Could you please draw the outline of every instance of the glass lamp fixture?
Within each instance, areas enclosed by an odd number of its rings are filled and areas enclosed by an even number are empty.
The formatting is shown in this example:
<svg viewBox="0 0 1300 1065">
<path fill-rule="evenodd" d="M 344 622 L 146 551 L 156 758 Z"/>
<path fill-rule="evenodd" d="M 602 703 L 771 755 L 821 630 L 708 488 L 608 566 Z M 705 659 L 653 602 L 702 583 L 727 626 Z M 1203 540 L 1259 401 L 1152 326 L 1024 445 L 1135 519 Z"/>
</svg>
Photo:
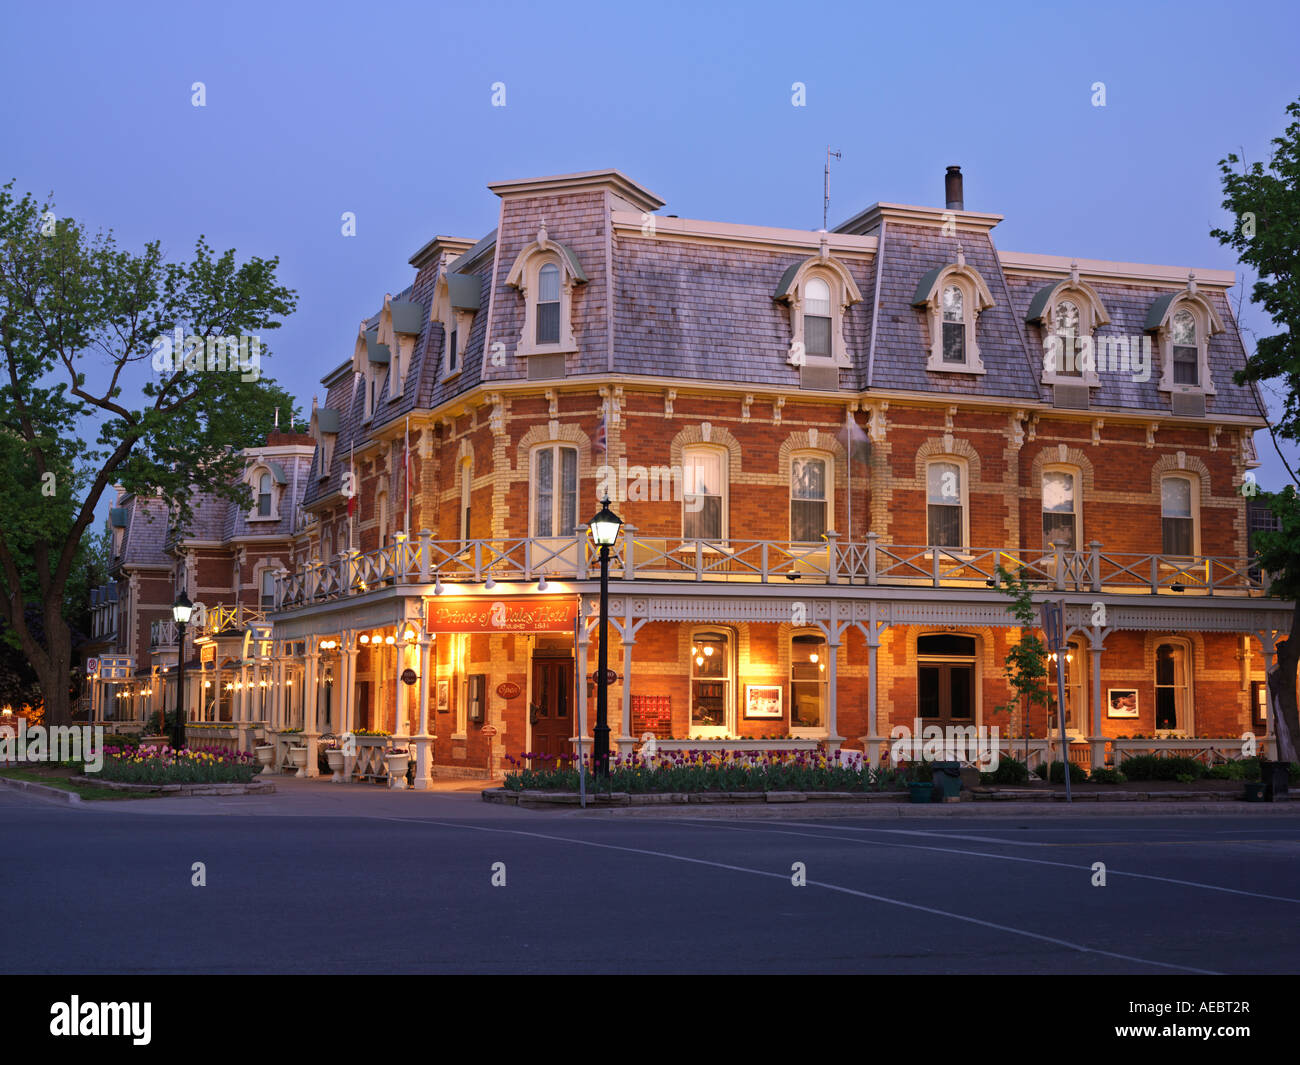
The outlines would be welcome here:
<svg viewBox="0 0 1300 1065">
<path fill-rule="evenodd" d="M 395 645 L 396 639 L 394 635 L 389 635 L 385 637 L 385 643 L 388 645 Z"/>
<path fill-rule="evenodd" d="M 359 636 L 359 644 L 365 645 L 369 643 L 370 639 L 369 635 L 364 633 Z"/>
<path fill-rule="evenodd" d="M 616 540 L 623 521 L 609 507 L 610 499 L 606 496 L 601 502 L 601 509 L 590 521 L 588 530 L 592 543 L 598 547 L 612 547 Z"/>
<path fill-rule="evenodd" d="M 187 625 L 191 617 L 193 606 L 183 590 L 173 605 L 173 617 L 175 622 L 180 625 Z"/>
</svg>

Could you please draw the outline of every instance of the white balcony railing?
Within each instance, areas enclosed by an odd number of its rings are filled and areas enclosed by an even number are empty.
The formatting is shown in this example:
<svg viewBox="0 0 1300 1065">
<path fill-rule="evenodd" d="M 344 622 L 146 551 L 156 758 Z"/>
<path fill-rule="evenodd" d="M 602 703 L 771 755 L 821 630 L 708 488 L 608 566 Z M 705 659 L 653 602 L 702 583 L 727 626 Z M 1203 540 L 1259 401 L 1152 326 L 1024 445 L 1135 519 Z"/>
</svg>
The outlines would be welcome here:
<svg viewBox="0 0 1300 1065">
<path fill-rule="evenodd" d="M 842 543 L 832 534 L 821 544 L 800 544 L 778 541 L 706 541 L 644 536 L 626 525 L 611 555 L 610 576 L 617 581 L 681 581 L 791 585 L 800 584 L 951 588 L 985 588 L 994 585 L 999 567 L 1021 575 L 1045 590 L 1131 594 L 1177 594 L 1238 597 L 1266 595 L 1264 584 L 1247 559 L 1107 552 L 1095 541 L 1084 550 L 981 548 L 961 549 L 881 543 L 875 533 L 858 543 Z M 428 533 L 368 552 L 349 551 L 328 562 L 311 562 L 293 573 L 282 572 L 277 582 L 277 610 L 360 594 L 381 587 L 496 581 L 587 580 L 599 572 L 598 554 L 581 531 L 570 537 L 435 542 Z M 262 614 L 241 609 L 241 624 Z"/>
</svg>

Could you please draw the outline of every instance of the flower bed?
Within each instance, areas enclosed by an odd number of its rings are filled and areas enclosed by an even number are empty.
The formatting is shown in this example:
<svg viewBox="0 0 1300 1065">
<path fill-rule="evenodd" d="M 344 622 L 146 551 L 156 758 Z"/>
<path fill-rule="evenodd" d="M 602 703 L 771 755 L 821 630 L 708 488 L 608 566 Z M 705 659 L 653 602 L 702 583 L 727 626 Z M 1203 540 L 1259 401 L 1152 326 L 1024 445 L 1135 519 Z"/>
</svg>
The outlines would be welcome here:
<svg viewBox="0 0 1300 1065">
<path fill-rule="evenodd" d="M 872 770 L 860 756 L 845 764 L 827 758 L 823 752 L 742 752 L 685 750 L 645 757 L 635 754 L 623 756 L 611 754 L 609 779 L 600 781 L 601 790 L 632 793 L 661 792 L 682 793 L 718 791 L 722 792 L 869 791 L 896 790 L 899 786 L 897 773 L 887 769 Z M 535 790 L 577 792 L 579 785 L 579 771 L 569 763 L 573 760 L 552 755 L 526 754 L 517 759 L 507 755 L 508 763 L 520 767 L 505 774 L 504 787 L 511 791 Z M 540 768 L 529 768 L 526 762 L 542 763 Z M 589 758 L 583 757 L 590 777 Z"/>
<path fill-rule="evenodd" d="M 219 783 L 249 783 L 261 769 L 255 756 L 222 748 L 204 747 L 174 751 L 169 747 L 105 747 L 103 767 L 95 778 L 123 783 L 157 785 Z"/>
</svg>

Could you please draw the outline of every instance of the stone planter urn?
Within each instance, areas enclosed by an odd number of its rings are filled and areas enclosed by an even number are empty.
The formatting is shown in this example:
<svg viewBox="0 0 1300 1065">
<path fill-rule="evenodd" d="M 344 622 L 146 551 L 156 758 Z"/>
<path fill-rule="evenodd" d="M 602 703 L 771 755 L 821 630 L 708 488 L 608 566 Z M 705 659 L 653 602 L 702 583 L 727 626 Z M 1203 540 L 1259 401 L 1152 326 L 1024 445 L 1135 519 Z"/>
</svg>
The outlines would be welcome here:
<svg viewBox="0 0 1300 1065">
<path fill-rule="evenodd" d="M 305 746 L 293 747 L 289 751 L 292 764 L 296 769 L 295 777 L 302 778 L 306 776 L 307 754 L 307 750 Z"/>
<path fill-rule="evenodd" d="M 262 767 L 261 771 L 262 775 L 270 775 L 274 773 L 273 766 L 275 744 L 260 744 L 253 747 L 259 763 Z"/>
<path fill-rule="evenodd" d="M 410 758 L 409 753 L 388 753 L 387 758 L 387 765 L 389 777 L 389 788 L 397 790 L 406 789 L 407 785 L 406 777 Z"/>
<path fill-rule="evenodd" d="M 344 755 L 341 749 L 326 749 L 326 757 L 331 773 L 331 782 L 340 783 L 345 781 L 343 773 L 344 759 Z"/>
</svg>

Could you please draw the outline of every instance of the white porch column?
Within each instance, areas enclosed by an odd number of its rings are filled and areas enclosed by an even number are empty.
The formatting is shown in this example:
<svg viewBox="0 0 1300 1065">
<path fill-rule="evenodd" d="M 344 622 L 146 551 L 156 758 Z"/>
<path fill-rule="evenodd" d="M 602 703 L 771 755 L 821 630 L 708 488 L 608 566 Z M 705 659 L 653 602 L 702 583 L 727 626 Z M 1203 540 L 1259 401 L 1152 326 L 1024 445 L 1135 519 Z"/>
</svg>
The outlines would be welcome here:
<svg viewBox="0 0 1300 1065">
<path fill-rule="evenodd" d="M 317 649 L 317 638 L 313 637 L 308 640 L 307 648 L 303 698 L 303 729 L 302 738 L 307 749 L 307 760 L 305 771 L 306 777 L 316 777 L 320 774 L 317 762 L 318 716 L 319 712 L 320 686 L 319 682 L 320 672 L 319 665 L 320 653 Z"/>
<path fill-rule="evenodd" d="M 1103 768 L 1105 764 L 1105 740 L 1102 734 L 1102 713 L 1101 660 L 1103 649 L 1101 636 L 1094 631 L 1090 635 L 1089 652 L 1091 664 L 1092 713 L 1091 718 L 1091 734 L 1089 738 L 1091 765 L 1093 769 Z"/>
<path fill-rule="evenodd" d="M 576 750 L 579 766 L 585 749 L 586 742 L 587 704 L 587 682 L 589 635 L 587 623 L 586 601 L 581 599 L 576 627 L 575 642 L 575 677 L 577 692 Z"/>
<path fill-rule="evenodd" d="M 396 630 L 397 638 L 394 645 L 393 698 L 394 717 L 393 738 L 405 740 L 408 738 L 408 724 L 405 703 L 405 686 L 401 680 L 403 665 L 405 642 L 403 638 L 403 624 L 399 622 Z"/>
<path fill-rule="evenodd" d="M 844 737 L 839 734 L 837 723 L 837 667 L 838 651 L 844 628 L 831 619 L 827 633 L 828 667 L 828 685 L 827 690 L 828 702 L 827 723 L 827 752 L 835 752 L 843 742 Z"/>
<path fill-rule="evenodd" d="M 418 734 L 410 741 L 415 751 L 415 770 L 414 789 L 427 791 L 432 785 L 432 740 L 429 733 L 429 686 L 432 636 L 423 633 L 419 638 L 418 665 L 419 683 L 418 706 Z"/>
<path fill-rule="evenodd" d="M 868 763 L 873 769 L 879 768 L 881 739 L 878 717 L 878 652 L 880 644 L 880 634 L 891 619 L 878 617 L 879 604 L 870 603 L 868 621 L 856 623 L 866 639 L 868 668 L 867 689 L 867 735 L 863 738 Z M 870 544 L 874 550 L 874 539 Z M 875 535 L 869 533 L 869 539 Z"/>
<path fill-rule="evenodd" d="M 341 735 L 354 731 L 355 725 L 355 686 L 356 664 L 359 653 L 356 630 L 345 630 L 342 634 L 342 652 L 340 656 L 340 682 L 338 722 L 336 731 Z"/>
</svg>

